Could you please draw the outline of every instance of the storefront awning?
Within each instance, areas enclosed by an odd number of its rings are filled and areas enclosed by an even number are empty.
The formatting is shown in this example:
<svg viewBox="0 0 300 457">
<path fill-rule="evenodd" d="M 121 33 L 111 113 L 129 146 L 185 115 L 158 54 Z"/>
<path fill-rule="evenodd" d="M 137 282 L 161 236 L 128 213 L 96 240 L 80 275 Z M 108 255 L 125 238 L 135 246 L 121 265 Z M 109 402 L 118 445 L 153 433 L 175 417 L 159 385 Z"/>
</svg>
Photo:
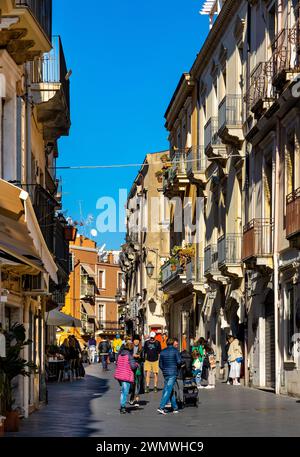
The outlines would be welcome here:
<svg viewBox="0 0 300 457">
<path fill-rule="evenodd" d="M 16 259 L 23 264 L 28 265 L 34 269 L 36 274 L 40 272 L 48 273 L 54 282 L 58 284 L 57 273 L 57 267 L 50 252 L 49 251 L 41 231 L 33 208 L 28 193 L 13 185 L 1 179 L 0 180 L 0 250 Z"/>
</svg>

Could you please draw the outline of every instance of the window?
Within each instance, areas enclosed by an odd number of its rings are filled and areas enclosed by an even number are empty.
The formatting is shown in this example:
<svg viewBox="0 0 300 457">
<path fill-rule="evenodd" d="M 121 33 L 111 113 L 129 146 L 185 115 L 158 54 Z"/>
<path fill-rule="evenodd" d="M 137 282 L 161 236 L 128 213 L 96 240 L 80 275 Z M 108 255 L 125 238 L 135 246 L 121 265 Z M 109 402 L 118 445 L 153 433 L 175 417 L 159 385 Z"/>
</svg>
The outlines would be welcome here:
<svg viewBox="0 0 300 457">
<path fill-rule="evenodd" d="M 98 320 L 100 324 L 103 323 L 104 323 L 105 317 L 105 305 L 103 304 L 99 304 L 98 307 Z"/>
<path fill-rule="evenodd" d="M 123 285 L 123 274 L 119 272 L 118 271 L 117 282 L 117 287 L 120 291 L 121 290 L 124 288 Z"/>
<path fill-rule="evenodd" d="M 286 174 L 287 192 L 287 196 L 295 190 L 295 139 L 294 134 L 288 138 L 286 149 Z"/>
<path fill-rule="evenodd" d="M 98 273 L 98 288 L 101 289 L 105 289 L 105 271 L 101 270 L 99 270 Z"/>
</svg>

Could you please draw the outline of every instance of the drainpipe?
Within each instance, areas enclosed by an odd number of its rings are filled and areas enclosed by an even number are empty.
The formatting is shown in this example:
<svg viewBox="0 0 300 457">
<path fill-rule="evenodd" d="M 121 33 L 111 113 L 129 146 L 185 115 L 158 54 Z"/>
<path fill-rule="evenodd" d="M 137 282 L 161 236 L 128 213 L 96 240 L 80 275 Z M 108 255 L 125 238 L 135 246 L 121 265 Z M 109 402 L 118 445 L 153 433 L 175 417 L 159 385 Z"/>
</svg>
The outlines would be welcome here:
<svg viewBox="0 0 300 457">
<path fill-rule="evenodd" d="M 31 103 L 32 99 L 30 75 L 30 64 L 28 61 L 26 64 L 26 181 L 27 185 L 32 184 L 31 167 L 32 158 L 31 143 Z M 28 191 L 32 188 L 29 185 L 26 190 Z"/>
<path fill-rule="evenodd" d="M 275 336 L 275 390 L 276 394 L 280 394 L 281 374 L 281 365 L 279 341 L 279 307 L 280 303 L 279 298 L 279 271 L 278 266 L 279 262 L 278 243 L 278 238 L 279 234 L 277 221 L 279 221 L 279 170 L 280 160 L 279 156 L 280 134 L 280 120 L 277 118 L 276 133 L 275 160 L 274 180 L 275 184 L 275 193 L 273 189 L 273 231 L 274 235 L 273 246 L 274 246 L 273 250 L 274 278 L 273 282 L 274 296 L 274 314 Z"/>
</svg>

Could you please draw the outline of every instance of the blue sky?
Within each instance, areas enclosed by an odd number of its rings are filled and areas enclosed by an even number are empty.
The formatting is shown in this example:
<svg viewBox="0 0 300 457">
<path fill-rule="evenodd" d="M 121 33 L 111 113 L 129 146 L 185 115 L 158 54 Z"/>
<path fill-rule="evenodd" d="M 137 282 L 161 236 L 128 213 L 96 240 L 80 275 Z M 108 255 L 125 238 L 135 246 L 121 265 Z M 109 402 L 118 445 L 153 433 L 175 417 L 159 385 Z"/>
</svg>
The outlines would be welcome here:
<svg viewBox="0 0 300 457">
<path fill-rule="evenodd" d="M 61 139 L 59 145 L 60 156 L 57 166 L 117 164 L 124 163 L 141 163 L 146 153 L 168 148 L 167 133 L 164 127 L 164 114 L 182 73 L 189 70 L 208 32 L 208 17 L 198 15 L 203 0 L 87 0 L 85 9 L 79 2 L 71 0 L 53 0 L 54 15 L 53 22 L 53 34 L 61 35 L 68 66 L 72 69 L 71 84 L 71 109 L 72 125 L 69 137 Z M 119 188 L 130 188 L 139 168 L 58 171 L 58 176 L 63 178 L 63 207 L 74 220 L 80 220 L 80 203 L 84 219 L 91 213 L 95 219 L 101 212 L 95 208 L 99 197 L 108 196 L 118 200 Z M 118 249 L 124 240 L 124 233 L 99 233 L 97 240 L 100 245 L 105 243 L 108 249 Z M 93 223 L 85 228 L 87 236 L 97 223 Z"/>
</svg>

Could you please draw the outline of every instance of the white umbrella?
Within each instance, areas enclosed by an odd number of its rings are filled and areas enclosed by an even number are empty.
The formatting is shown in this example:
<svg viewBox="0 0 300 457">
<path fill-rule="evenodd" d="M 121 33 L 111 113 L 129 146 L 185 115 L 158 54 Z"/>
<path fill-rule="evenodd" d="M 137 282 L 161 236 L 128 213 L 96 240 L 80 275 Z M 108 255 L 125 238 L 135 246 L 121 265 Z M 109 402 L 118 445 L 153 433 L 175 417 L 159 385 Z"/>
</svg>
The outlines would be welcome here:
<svg viewBox="0 0 300 457">
<path fill-rule="evenodd" d="M 46 325 L 60 326 L 67 327 L 82 327 L 82 324 L 80 320 L 75 318 L 72 316 L 65 314 L 61 312 L 57 308 L 47 313 L 45 313 L 45 319 Z"/>
</svg>

